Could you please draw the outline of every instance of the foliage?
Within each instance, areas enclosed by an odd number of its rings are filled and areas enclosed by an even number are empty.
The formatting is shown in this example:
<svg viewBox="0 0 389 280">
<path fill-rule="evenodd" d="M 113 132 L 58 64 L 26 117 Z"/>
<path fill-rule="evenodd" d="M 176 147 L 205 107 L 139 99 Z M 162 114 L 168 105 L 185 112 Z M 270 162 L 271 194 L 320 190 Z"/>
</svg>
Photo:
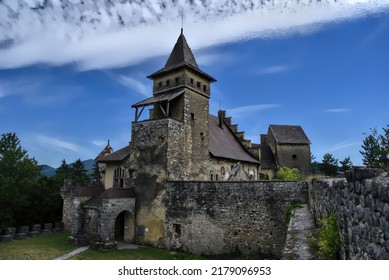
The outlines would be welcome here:
<svg viewBox="0 0 389 280">
<path fill-rule="evenodd" d="M 30 158 L 25 150 L 21 147 L 19 138 L 13 133 L 1 134 L 0 144 L 0 228 L 4 228 L 13 226 L 16 227 L 23 225 L 29 225 L 37 223 L 54 222 L 60 220 L 62 213 L 62 200 L 60 194 L 60 190 L 63 180 L 59 184 L 59 179 L 55 177 L 51 178 L 43 177 L 40 173 L 40 168 L 34 158 Z"/>
<path fill-rule="evenodd" d="M 28 205 L 30 203 L 29 192 L 37 187 L 40 176 L 40 169 L 35 159 L 28 156 L 26 151 L 21 146 L 18 138 L 15 133 L 6 133 L 1 135 L 0 142 L 0 203 L 1 207 L 0 212 L 0 229 L 15 224 L 16 220 L 15 215 L 21 215 L 23 211 Z"/>
<path fill-rule="evenodd" d="M 81 159 L 77 159 L 74 163 L 72 167 L 71 176 L 72 174 L 71 178 L 76 182 L 82 185 L 86 185 L 90 183 L 90 179 L 88 175 L 84 165 Z"/>
<path fill-rule="evenodd" d="M 340 161 L 341 166 L 340 168 L 342 172 L 344 172 L 348 171 L 352 169 L 353 164 L 350 157 L 346 157 L 343 161 Z"/>
<path fill-rule="evenodd" d="M 62 233 L 54 233 L 46 236 L 42 236 L 20 240 L 14 240 L 11 242 L 4 243 L 0 243 L 0 260 L 50 260 L 65 254 L 77 248 L 75 245 L 68 243 L 67 238 L 70 232 L 64 232 Z"/>
<path fill-rule="evenodd" d="M 277 179 L 284 180 L 302 180 L 302 176 L 298 169 L 294 168 L 292 169 L 288 167 L 285 166 L 280 168 L 277 173 Z"/>
<path fill-rule="evenodd" d="M 338 230 L 337 221 L 335 214 L 332 214 L 327 216 L 323 216 L 319 221 L 320 228 L 314 234 L 308 238 L 309 245 L 311 250 L 313 251 L 317 258 L 321 259 L 332 260 L 339 259 L 339 254 L 341 242 Z"/>
<path fill-rule="evenodd" d="M 334 176 L 337 174 L 338 168 L 338 160 L 334 158 L 332 154 L 328 153 L 326 153 L 323 157 L 323 158 L 320 169 L 323 174 L 329 176 Z"/>
<path fill-rule="evenodd" d="M 372 133 L 363 140 L 362 151 L 360 151 L 363 157 L 363 162 L 366 166 L 373 167 L 379 167 L 387 169 L 389 168 L 389 124 L 388 126 L 383 128 L 383 134 L 378 133 L 378 129 L 371 129 Z"/>
</svg>

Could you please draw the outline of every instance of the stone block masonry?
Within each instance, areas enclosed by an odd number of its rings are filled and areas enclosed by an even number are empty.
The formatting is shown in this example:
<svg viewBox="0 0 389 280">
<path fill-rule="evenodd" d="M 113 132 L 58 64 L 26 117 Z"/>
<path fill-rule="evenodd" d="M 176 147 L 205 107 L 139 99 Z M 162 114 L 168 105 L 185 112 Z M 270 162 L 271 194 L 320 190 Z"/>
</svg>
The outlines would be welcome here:
<svg viewBox="0 0 389 280">
<path fill-rule="evenodd" d="M 349 180 L 343 179 L 326 179 L 314 181 L 310 189 L 311 208 L 316 219 L 329 214 L 336 214 L 342 244 L 341 257 L 344 259 L 374 259 L 389 260 L 389 178 L 387 172 L 374 178 L 370 175 L 378 173 L 363 169 L 357 170 L 351 175 L 347 176 Z"/>
<path fill-rule="evenodd" d="M 165 230 L 165 243 L 167 248 L 182 250 L 197 254 L 215 255 L 224 254 L 235 254 L 249 258 L 261 258 L 268 257 L 277 259 L 281 258 L 285 241 L 287 224 L 286 218 L 288 210 L 292 201 L 303 203 L 308 203 L 308 184 L 304 182 L 260 182 L 167 182 L 167 200 Z"/>
</svg>

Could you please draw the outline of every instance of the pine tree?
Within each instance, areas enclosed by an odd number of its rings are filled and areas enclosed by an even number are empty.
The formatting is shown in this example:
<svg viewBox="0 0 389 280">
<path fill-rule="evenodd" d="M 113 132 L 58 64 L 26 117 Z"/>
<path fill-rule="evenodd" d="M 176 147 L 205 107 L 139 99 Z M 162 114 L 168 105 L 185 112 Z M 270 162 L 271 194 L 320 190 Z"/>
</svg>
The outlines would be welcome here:
<svg viewBox="0 0 389 280">
<path fill-rule="evenodd" d="M 351 170 L 353 165 L 350 157 L 346 157 L 343 161 L 340 161 L 341 167 L 341 171 L 344 172 Z"/>
<path fill-rule="evenodd" d="M 82 185 L 86 185 L 90 183 L 90 179 L 88 175 L 87 176 L 87 172 L 83 163 L 80 159 L 77 159 L 74 163 L 72 167 L 72 179 L 76 182 Z"/>
<path fill-rule="evenodd" d="M 337 174 L 338 166 L 338 160 L 334 158 L 332 154 L 328 153 L 326 153 L 323 157 L 322 163 L 321 166 L 321 172 L 325 175 L 330 176 L 334 176 Z"/>
<path fill-rule="evenodd" d="M 376 167 L 389 168 L 389 124 L 387 127 L 383 128 L 384 134 L 379 134 L 376 128 L 370 130 L 373 132 L 363 140 L 362 151 L 360 151 L 363 157 L 363 163 L 367 166 L 372 167 Z"/>
</svg>

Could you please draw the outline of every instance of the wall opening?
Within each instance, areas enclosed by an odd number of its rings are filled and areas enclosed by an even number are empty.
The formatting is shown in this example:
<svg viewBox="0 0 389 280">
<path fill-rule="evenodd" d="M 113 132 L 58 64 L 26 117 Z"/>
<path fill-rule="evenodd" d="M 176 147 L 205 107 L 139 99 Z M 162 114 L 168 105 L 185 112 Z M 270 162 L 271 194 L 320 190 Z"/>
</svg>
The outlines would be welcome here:
<svg viewBox="0 0 389 280">
<path fill-rule="evenodd" d="M 115 240 L 118 241 L 128 242 L 132 242 L 134 238 L 134 218 L 132 214 L 128 211 L 121 211 L 123 212 L 119 213 L 115 220 Z"/>
</svg>

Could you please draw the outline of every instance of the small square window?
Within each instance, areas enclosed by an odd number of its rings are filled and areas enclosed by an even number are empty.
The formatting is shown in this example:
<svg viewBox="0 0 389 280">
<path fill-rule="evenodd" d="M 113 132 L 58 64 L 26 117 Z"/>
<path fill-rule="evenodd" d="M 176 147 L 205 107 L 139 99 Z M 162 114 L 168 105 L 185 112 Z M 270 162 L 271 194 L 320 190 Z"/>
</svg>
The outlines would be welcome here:
<svg viewBox="0 0 389 280">
<path fill-rule="evenodd" d="M 297 155 L 296 154 L 292 154 L 292 159 L 297 159 Z"/>
</svg>

